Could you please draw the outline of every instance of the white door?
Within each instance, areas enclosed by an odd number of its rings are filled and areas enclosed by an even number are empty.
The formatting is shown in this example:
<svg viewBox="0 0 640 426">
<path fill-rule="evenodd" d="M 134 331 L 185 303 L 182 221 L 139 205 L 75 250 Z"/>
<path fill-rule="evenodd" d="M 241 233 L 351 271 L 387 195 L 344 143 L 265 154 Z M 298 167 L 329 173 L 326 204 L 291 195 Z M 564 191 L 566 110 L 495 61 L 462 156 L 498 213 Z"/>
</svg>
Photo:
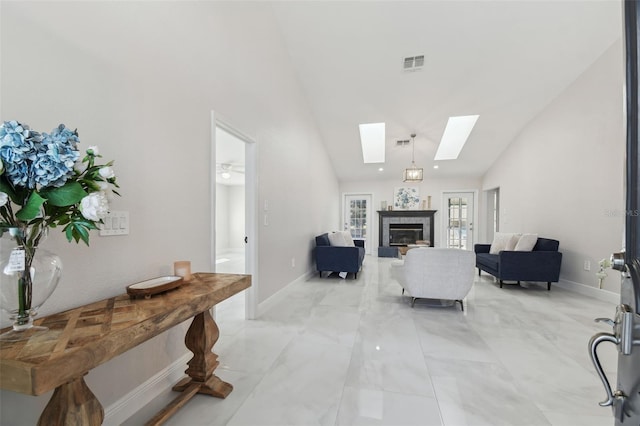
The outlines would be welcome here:
<svg viewBox="0 0 640 426">
<path fill-rule="evenodd" d="M 370 226 L 371 218 L 372 194 L 345 194 L 343 205 L 343 220 L 344 224 L 343 229 L 350 231 L 351 235 L 354 239 L 363 239 L 365 242 L 365 252 L 370 255 L 371 249 L 371 230 Z"/>
<path fill-rule="evenodd" d="M 616 426 L 640 426 L 640 241 L 640 218 L 635 214 L 627 214 L 625 221 L 625 249 L 622 253 L 614 254 L 614 269 L 621 272 L 622 283 L 620 294 L 620 302 L 612 319 L 601 318 L 595 319 L 613 327 L 607 332 L 603 331 L 593 336 L 589 345 L 591 358 L 604 387 L 606 399 L 598 404 L 602 407 L 612 407 L 608 411 L 613 414 Z M 637 42 L 640 31 L 640 4 L 630 1 L 624 3 L 627 89 L 626 94 L 627 116 L 626 124 L 627 128 L 626 185 L 626 203 L 620 208 L 626 208 L 628 212 L 637 212 L 640 208 L 638 193 L 640 189 L 640 180 L 638 176 L 639 152 L 640 143 L 638 136 L 640 132 L 638 85 L 638 71 L 640 67 L 640 47 Z M 604 341 L 616 345 L 618 355 L 617 380 L 613 386 L 610 382 L 598 359 L 597 346 Z M 613 424 L 603 420 L 603 424 Z"/>
<path fill-rule="evenodd" d="M 216 312 L 216 320 L 230 317 L 253 319 L 256 314 L 257 275 L 256 208 L 256 178 L 255 143 L 248 137 L 222 121 L 212 112 L 212 140 L 213 144 L 212 155 L 213 198 L 212 219 L 213 223 L 212 246 L 212 270 L 216 272 L 252 275 L 252 287 L 217 305 Z"/>
<path fill-rule="evenodd" d="M 457 192 L 455 193 L 444 193 L 443 202 L 445 213 L 443 216 L 445 220 L 445 247 L 456 248 L 467 250 L 473 250 L 474 212 L 474 200 L 475 196 L 474 192 Z"/>
</svg>

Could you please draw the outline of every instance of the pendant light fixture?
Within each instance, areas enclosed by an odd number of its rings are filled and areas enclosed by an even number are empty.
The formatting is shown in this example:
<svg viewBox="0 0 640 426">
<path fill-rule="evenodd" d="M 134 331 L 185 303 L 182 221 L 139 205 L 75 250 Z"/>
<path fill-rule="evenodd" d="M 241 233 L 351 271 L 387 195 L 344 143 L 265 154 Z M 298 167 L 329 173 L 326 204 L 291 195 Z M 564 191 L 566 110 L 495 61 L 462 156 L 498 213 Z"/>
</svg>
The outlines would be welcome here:
<svg viewBox="0 0 640 426">
<path fill-rule="evenodd" d="M 416 167 L 414 159 L 415 151 L 415 138 L 416 134 L 411 134 L 412 152 L 412 160 L 411 167 L 405 169 L 403 175 L 403 182 L 423 182 L 423 168 Z"/>
</svg>

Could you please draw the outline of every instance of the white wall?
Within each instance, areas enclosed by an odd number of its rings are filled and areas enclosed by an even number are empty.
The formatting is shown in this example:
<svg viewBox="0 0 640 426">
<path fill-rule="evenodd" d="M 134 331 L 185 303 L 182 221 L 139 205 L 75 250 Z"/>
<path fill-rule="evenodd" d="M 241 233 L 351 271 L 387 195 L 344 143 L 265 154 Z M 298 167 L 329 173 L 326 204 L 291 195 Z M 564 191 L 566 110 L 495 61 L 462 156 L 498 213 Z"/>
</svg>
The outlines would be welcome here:
<svg viewBox="0 0 640 426">
<path fill-rule="evenodd" d="M 223 252 L 227 250 L 244 248 L 245 226 L 245 186 L 216 184 L 216 252 Z"/>
<path fill-rule="evenodd" d="M 480 192 L 481 184 L 480 179 L 472 178 L 426 178 L 421 184 L 407 184 L 402 181 L 402 170 L 399 170 L 397 180 L 373 181 L 363 181 L 341 182 L 340 187 L 341 194 L 350 193 L 373 193 L 373 216 L 369 225 L 371 230 L 372 253 L 376 255 L 379 242 L 378 228 L 379 224 L 379 218 L 376 212 L 381 209 L 381 202 L 386 201 L 387 205 L 393 205 L 394 192 L 397 187 L 418 187 L 420 198 L 426 200 L 429 195 L 431 196 L 431 209 L 436 210 L 434 227 L 435 237 L 434 246 L 441 246 L 441 231 L 443 227 L 442 195 L 442 191 L 476 190 Z"/>
<path fill-rule="evenodd" d="M 625 135 L 623 128 L 623 68 L 622 45 L 618 41 L 609 49 L 564 92 L 559 96 L 535 119 L 523 131 L 489 170 L 483 180 L 484 189 L 500 187 L 501 218 L 500 230 L 506 232 L 530 232 L 559 240 L 563 257 L 561 279 L 597 287 L 596 271 L 598 261 L 621 249 L 623 236 L 624 214 L 623 172 Z M 619 292 L 619 275 L 611 272 L 605 283 L 604 289 Z M 584 260 L 591 261 L 591 271 L 583 271 Z"/>
<path fill-rule="evenodd" d="M 244 238 L 246 234 L 245 229 L 245 186 L 229 186 L 229 194 L 228 207 L 229 211 L 228 215 L 229 219 L 229 242 L 227 247 L 231 249 L 240 249 L 244 248 Z"/>
<path fill-rule="evenodd" d="M 294 73 L 270 7 L 259 3 L 175 2 L 1 2 L 1 82 L 2 120 L 19 119 L 38 130 L 49 131 L 61 122 L 78 129 L 83 146 L 98 145 L 106 159 L 114 159 L 122 190 L 112 209 L 130 211 L 130 235 L 122 237 L 91 237 L 91 248 L 67 243 L 61 234 L 52 232 L 46 244 L 61 255 L 64 265 L 64 278 L 42 311 L 43 315 L 122 293 L 127 284 L 170 273 L 174 259 L 191 259 L 193 271 L 210 270 L 210 173 L 211 109 L 223 115 L 228 123 L 255 138 L 258 146 L 259 205 L 269 200 L 269 226 L 258 225 L 260 303 L 308 271 L 309 263 L 301 262 L 291 269 L 291 256 L 310 258 L 311 242 L 317 231 L 337 226 L 339 193 L 337 180 Z M 86 380 L 106 408 L 186 352 L 183 345 L 184 327 L 179 327 L 92 371 Z M 48 396 L 36 398 L 2 391 L 0 424 L 34 424 Z"/>
<path fill-rule="evenodd" d="M 216 184 L 216 194 L 215 192 L 216 200 L 216 231 L 215 235 L 216 249 L 217 252 L 221 252 L 229 248 L 229 242 L 230 240 L 229 235 L 230 226 L 229 228 L 230 219 L 229 215 L 230 211 L 228 207 L 229 205 L 229 185 Z"/>
</svg>

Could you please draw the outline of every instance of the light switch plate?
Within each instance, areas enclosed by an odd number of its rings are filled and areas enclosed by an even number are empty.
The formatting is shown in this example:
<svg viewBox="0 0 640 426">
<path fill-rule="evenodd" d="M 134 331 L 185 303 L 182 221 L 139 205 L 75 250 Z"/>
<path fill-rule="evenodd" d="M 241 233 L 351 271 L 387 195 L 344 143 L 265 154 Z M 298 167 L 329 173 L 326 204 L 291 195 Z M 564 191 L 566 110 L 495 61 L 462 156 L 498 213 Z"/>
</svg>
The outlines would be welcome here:
<svg viewBox="0 0 640 426">
<path fill-rule="evenodd" d="M 100 236 L 106 236 L 129 235 L 129 211 L 111 211 L 103 220 L 104 223 L 100 225 Z"/>
</svg>

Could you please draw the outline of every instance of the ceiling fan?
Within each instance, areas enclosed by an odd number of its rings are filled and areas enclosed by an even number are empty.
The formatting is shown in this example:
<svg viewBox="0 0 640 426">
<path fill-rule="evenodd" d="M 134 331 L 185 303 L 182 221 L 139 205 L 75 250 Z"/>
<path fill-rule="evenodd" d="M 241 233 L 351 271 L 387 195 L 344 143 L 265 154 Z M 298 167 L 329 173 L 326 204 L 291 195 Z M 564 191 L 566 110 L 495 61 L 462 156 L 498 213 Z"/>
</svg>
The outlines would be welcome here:
<svg viewBox="0 0 640 426">
<path fill-rule="evenodd" d="M 244 164 L 234 163 L 216 163 L 216 171 L 220 176 L 221 178 L 226 179 L 230 179 L 233 173 L 242 174 L 243 176 L 245 172 L 244 168 Z"/>
</svg>

